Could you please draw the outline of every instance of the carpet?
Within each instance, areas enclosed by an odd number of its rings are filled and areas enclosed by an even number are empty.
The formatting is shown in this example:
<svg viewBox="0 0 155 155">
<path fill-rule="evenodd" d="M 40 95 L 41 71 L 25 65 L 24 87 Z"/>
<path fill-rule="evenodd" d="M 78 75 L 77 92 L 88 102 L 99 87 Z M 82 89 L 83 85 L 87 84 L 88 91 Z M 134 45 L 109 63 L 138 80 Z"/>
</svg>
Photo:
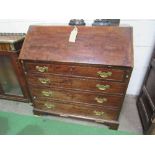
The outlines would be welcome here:
<svg viewBox="0 0 155 155">
<path fill-rule="evenodd" d="M 3 135 L 129 135 L 134 134 L 126 131 L 121 131 L 111 130 L 103 127 L 96 127 L 89 125 L 83 125 L 74 123 L 70 123 L 62 121 L 56 119 L 52 120 L 47 118 L 42 117 L 30 116 L 13 113 L 7 112 L 2 112 L 1 110 L 0 115 L 0 134 Z"/>
</svg>

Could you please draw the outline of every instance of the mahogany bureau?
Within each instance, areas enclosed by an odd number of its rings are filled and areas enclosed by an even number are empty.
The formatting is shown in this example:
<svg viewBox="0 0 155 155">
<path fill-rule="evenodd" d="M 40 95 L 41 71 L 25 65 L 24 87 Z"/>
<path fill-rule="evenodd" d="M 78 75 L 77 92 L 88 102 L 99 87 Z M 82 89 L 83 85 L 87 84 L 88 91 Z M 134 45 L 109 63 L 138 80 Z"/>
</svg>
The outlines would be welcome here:
<svg viewBox="0 0 155 155">
<path fill-rule="evenodd" d="M 75 42 L 69 42 L 69 38 L 71 33 L 74 28 L 73 26 L 30 26 L 19 57 L 23 64 L 25 72 L 26 78 L 34 108 L 34 114 L 42 115 L 43 114 L 48 114 L 74 118 L 87 120 L 105 124 L 106 125 L 113 129 L 117 129 L 119 124 L 118 119 L 132 70 L 133 64 L 132 27 L 104 27 L 96 26 L 92 27 L 82 26 L 77 26 L 78 33 Z"/>
</svg>

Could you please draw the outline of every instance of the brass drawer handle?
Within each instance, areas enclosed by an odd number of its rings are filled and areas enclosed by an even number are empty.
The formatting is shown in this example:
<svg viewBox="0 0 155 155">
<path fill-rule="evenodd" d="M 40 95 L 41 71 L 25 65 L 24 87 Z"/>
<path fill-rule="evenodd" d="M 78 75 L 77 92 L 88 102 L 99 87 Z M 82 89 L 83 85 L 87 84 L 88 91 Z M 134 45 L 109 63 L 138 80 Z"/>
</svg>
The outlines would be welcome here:
<svg viewBox="0 0 155 155">
<path fill-rule="evenodd" d="M 112 76 L 112 72 L 104 72 L 98 71 L 97 73 L 100 77 L 105 78 Z"/>
<path fill-rule="evenodd" d="M 97 97 L 94 99 L 98 102 L 96 103 L 102 103 L 107 102 L 107 98 L 102 97 L 104 98 L 98 97 Z"/>
<path fill-rule="evenodd" d="M 104 114 L 104 112 L 96 111 L 94 111 L 94 114 L 97 116 L 103 116 Z"/>
<path fill-rule="evenodd" d="M 103 85 L 97 84 L 96 87 L 100 90 L 106 90 L 110 88 L 110 85 Z"/>
<path fill-rule="evenodd" d="M 41 92 L 43 96 L 49 97 L 52 96 L 53 92 L 52 94 L 52 91 L 43 91 Z"/>
<path fill-rule="evenodd" d="M 42 73 L 44 72 L 48 72 L 48 67 L 44 66 L 43 67 L 37 66 L 36 65 L 36 70 Z"/>
<path fill-rule="evenodd" d="M 44 106 L 49 109 L 54 109 L 55 107 L 55 105 L 54 104 L 46 103 L 45 102 Z"/>
<path fill-rule="evenodd" d="M 50 79 L 42 78 L 38 78 L 38 79 L 42 84 L 46 84 L 50 83 Z"/>
</svg>

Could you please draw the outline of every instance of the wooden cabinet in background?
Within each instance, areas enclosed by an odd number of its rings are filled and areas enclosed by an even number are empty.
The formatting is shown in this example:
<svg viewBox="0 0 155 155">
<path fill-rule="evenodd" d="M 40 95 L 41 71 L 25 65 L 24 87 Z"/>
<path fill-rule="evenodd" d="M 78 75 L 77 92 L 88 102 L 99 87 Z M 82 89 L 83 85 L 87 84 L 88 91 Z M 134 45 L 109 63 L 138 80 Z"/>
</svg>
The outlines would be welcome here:
<svg viewBox="0 0 155 155">
<path fill-rule="evenodd" d="M 124 98 L 132 70 L 133 62 L 132 31 L 132 27 L 103 27 L 97 26 L 91 27 L 79 26 L 77 27 L 78 31 L 77 37 L 75 42 L 69 42 L 70 35 L 74 27 L 70 26 L 31 26 L 28 32 L 20 54 L 19 58 L 23 63 L 26 77 L 32 101 L 33 101 L 34 111 L 35 114 L 48 114 L 93 121 L 107 125 L 113 129 L 117 129 L 119 124 L 118 120 Z"/>
<path fill-rule="evenodd" d="M 22 65 L 19 61 L 18 58 L 18 52 L 6 51 L 0 51 L 0 98 L 14 100 L 27 102 L 29 101 L 29 97 L 26 83 L 25 78 L 25 76 L 23 72 Z"/>
<path fill-rule="evenodd" d="M 25 78 L 25 74 L 24 76 L 22 65 L 18 59 L 19 53 L 22 46 L 22 44 L 24 40 L 24 34 L 14 33 L 0 33 L 0 98 L 14 100 L 27 102 L 29 101 L 29 97 L 26 83 Z"/>
<path fill-rule="evenodd" d="M 149 65 L 141 91 L 137 101 L 137 105 L 138 109 L 142 124 L 144 132 L 144 134 L 155 134 L 155 49 Z"/>
</svg>

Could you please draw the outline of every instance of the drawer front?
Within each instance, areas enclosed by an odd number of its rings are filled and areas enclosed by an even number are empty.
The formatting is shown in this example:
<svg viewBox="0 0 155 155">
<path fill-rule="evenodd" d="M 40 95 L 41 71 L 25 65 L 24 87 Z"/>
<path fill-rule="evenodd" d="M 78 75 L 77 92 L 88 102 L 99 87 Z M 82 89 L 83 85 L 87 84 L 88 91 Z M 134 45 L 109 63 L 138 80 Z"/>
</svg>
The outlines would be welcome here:
<svg viewBox="0 0 155 155">
<path fill-rule="evenodd" d="M 45 111 L 51 113 L 63 115 L 74 116 L 80 117 L 84 118 L 84 117 L 100 119 L 113 120 L 117 120 L 119 113 L 119 111 L 118 110 L 114 110 L 105 108 L 95 108 L 83 106 L 79 106 L 72 104 L 66 104 L 61 102 L 49 101 L 35 101 L 34 106 L 34 108 Z"/>
<path fill-rule="evenodd" d="M 155 75 L 155 69 L 153 68 L 152 67 L 149 73 L 147 81 L 145 82 L 146 84 L 146 88 L 149 94 L 151 99 L 154 104 L 155 107 L 155 92 L 154 94 L 155 86 L 155 81 L 154 83 Z"/>
<path fill-rule="evenodd" d="M 85 90 L 90 91 L 88 90 L 93 91 L 101 93 L 107 93 L 118 94 L 122 94 L 125 92 L 126 88 L 126 83 L 113 82 L 100 80 L 84 79 L 76 78 L 72 78 L 60 76 L 52 75 L 50 76 L 30 75 L 29 74 L 28 79 L 29 84 L 40 86 L 57 87 L 65 89 L 65 88 L 70 89 Z"/>
<path fill-rule="evenodd" d="M 150 102 L 148 98 L 145 94 L 146 93 L 142 93 L 141 97 L 140 98 L 141 103 L 146 114 L 148 118 L 147 118 L 150 122 L 153 115 L 153 109 L 151 107 Z"/>
<path fill-rule="evenodd" d="M 0 93 L 3 93 L 3 90 L 1 84 L 0 85 Z"/>
<path fill-rule="evenodd" d="M 150 119 L 149 118 L 147 113 L 146 112 L 145 106 L 142 100 L 141 100 L 137 103 L 139 112 L 142 122 L 142 126 L 143 124 L 144 131 L 147 131 L 151 123 Z"/>
<path fill-rule="evenodd" d="M 61 64 L 46 64 L 40 63 L 27 63 L 26 62 L 25 67 L 27 71 L 27 72 L 40 73 L 44 74 L 49 73 L 60 74 L 74 76 L 79 76 L 90 77 L 94 78 L 110 80 L 119 81 L 124 81 L 124 79 L 129 77 L 129 75 L 126 75 L 126 71 L 123 69 L 108 67 L 100 67 L 82 66 L 76 66 Z"/>
<path fill-rule="evenodd" d="M 72 102 L 80 103 L 84 103 L 93 105 L 98 106 L 106 106 L 119 108 L 121 105 L 123 101 L 123 97 L 121 96 L 112 95 L 98 94 L 85 92 L 77 91 L 73 91 L 65 90 L 65 91 L 61 89 L 51 89 L 31 88 L 31 93 L 33 97 L 34 98 L 38 99 L 39 98 L 44 98 L 44 100 L 51 100 L 49 99 L 62 100 Z"/>
</svg>

